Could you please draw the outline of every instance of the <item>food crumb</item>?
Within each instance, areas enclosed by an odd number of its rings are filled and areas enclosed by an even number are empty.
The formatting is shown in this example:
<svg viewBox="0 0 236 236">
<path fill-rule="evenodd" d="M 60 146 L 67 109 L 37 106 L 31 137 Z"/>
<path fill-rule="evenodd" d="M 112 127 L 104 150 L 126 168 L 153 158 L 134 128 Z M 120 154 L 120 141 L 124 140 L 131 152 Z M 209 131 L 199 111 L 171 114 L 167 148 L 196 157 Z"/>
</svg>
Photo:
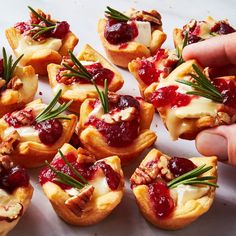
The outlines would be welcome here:
<svg viewBox="0 0 236 236">
<path fill-rule="evenodd" d="M 40 91 L 39 90 L 39 94 L 41 97 L 43 93 Z"/>
</svg>

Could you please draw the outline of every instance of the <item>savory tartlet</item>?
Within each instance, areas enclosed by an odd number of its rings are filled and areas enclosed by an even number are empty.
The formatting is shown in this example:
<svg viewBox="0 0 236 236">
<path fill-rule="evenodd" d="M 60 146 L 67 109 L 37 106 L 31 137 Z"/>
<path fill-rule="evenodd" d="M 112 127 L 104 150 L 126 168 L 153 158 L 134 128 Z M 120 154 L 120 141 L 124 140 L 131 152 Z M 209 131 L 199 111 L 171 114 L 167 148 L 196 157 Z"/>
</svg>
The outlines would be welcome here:
<svg viewBox="0 0 236 236">
<path fill-rule="evenodd" d="M 170 73 L 177 65 L 179 60 L 179 58 L 175 50 L 163 49 L 159 49 L 156 54 L 156 55 L 146 58 L 138 58 L 134 60 L 133 60 L 128 64 L 128 68 L 129 70 L 137 81 L 138 81 L 140 93 L 141 93 L 142 97 L 144 97 L 144 92 L 147 87 L 152 84 L 152 83 L 161 81 L 161 80 L 166 78 Z"/>
<path fill-rule="evenodd" d="M 25 54 L 21 60 L 21 65 L 24 66 L 28 65 L 32 65 L 37 73 L 41 75 L 47 75 L 47 65 L 50 63 L 60 63 L 63 55 L 64 56 L 68 55 L 68 51 L 74 49 L 78 42 L 78 38 L 70 31 L 70 25 L 65 21 L 61 21 L 53 20 L 49 14 L 45 14 L 42 10 L 35 10 L 29 6 L 30 12 L 30 19 L 26 22 L 20 22 L 16 23 L 14 27 L 6 29 L 5 33 L 8 41 L 16 56 L 18 57 L 23 54 Z"/>
<path fill-rule="evenodd" d="M 87 151 L 81 148 L 77 149 L 68 144 L 64 144 L 59 152 L 48 166 L 42 170 L 39 176 L 39 180 L 46 195 L 58 215 L 69 224 L 85 226 L 95 224 L 107 217 L 120 202 L 123 196 L 124 190 L 124 179 L 119 157 L 115 156 L 108 157 L 98 161 Z"/>
<path fill-rule="evenodd" d="M 130 179 L 133 192 L 140 210 L 146 219 L 156 226 L 163 229 L 172 230 L 180 229 L 190 224 L 203 214 L 207 212 L 211 206 L 214 200 L 216 184 L 217 174 L 217 157 L 198 157 L 187 159 L 179 157 L 171 157 L 164 154 L 156 149 L 152 149 L 138 167 Z"/>
<path fill-rule="evenodd" d="M 17 66 L 18 63 L 21 57 L 20 57 L 13 63 L 11 54 L 8 58 L 4 47 L 3 49 L 3 59 L 0 59 L 0 117 L 1 117 L 8 112 L 18 109 L 22 107 L 27 103 L 32 101 L 37 90 L 38 84 L 38 77 L 35 73 L 34 68 L 31 66 L 21 67 Z"/>
<path fill-rule="evenodd" d="M 5 152 L 3 144 L 1 142 L 0 146 L 0 150 L 1 154 L 0 159 L 0 235 L 4 236 L 15 227 L 27 209 L 31 201 L 32 196 L 33 192 L 33 188 L 29 182 L 29 177 L 27 174 L 25 169 L 19 166 L 15 166 L 8 155 L 3 155 L 4 151 Z"/>
<path fill-rule="evenodd" d="M 144 11 L 139 11 L 132 9 L 124 14 L 113 9 L 107 6 L 106 18 L 100 19 L 98 23 L 98 32 L 102 43 L 105 49 L 107 55 L 110 60 L 116 65 L 122 67 L 127 68 L 129 62 L 139 57 L 148 57 L 156 53 L 166 39 L 166 34 L 162 31 L 162 27 L 161 16 L 156 10 Z"/>
<path fill-rule="evenodd" d="M 48 64 L 48 71 L 49 81 L 54 93 L 57 93 L 59 89 L 62 89 L 62 93 L 60 98 L 60 102 L 66 102 L 73 99 L 73 102 L 68 109 L 76 113 L 79 113 L 80 107 L 83 101 L 87 98 L 94 98 L 98 97 L 98 95 L 95 86 L 93 85 L 94 81 L 101 89 L 104 85 L 104 79 L 107 79 L 108 86 L 108 90 L 114 92 L 118 90 L 122 87 L 124 82 L 122 77 L 120 73 L 101 55 L 89 45 L 85 45 L 84 47 L 76 58 L 70 51 L 70 57 L 65 57 L 60 65 L 56 64 Z M 84 77 L 84 75 L 80 73 L 81 71 L 81 67 L 78 67 L 78 63 L 81 63 L 89 74 L 91 78 L 89 79 Z"/>
<path fill-rule="evenodd" d="M 166 79 L 151 85 L 145 90 L 145 97 L 147 97 L 157 109 L 167 129 L 168 129 L 173 140 L 180 138 L 187 139 L 195 139 L 196 136 L 201 130 L 221 125 L 227 125 L 235 123 L 236 119 L 236 102 L 235 98 L 236 90 L 236 76 L 228 76 L 213 78 L 209 78 L 207 70 L 203 70 L 196 60 L 189 60 L 178 67 L 173 71 L 170 74 Z"/>
<path fill-rule="evenodd" d="M 117 155 L 120 157 L 122 165 L 128 164 L 130 162 L 135 158 L 143 151 L 154 143 L 156 139 L 156 134 L 149 129 L 154 115 L 154 106 L 146 102 L 141 98 L 136 98 L 129 95 L 121 95 L 110 93 L 107 99 L 107 108 L 106 112 L 101 100 L 97 99 L 86 99 L 81 107 L 79 124 L 76 130 L 82 145 L 99 159 L 113 155 Z"/>
<path fill-rule="evenodd" d="M 55 109 L 52 108 L 57 104 L 55 99 L 48 105 L 44 104 L 42 100 L 38 99 L 26 105 L 23 109 L 8 113 L 0 119 L 0 137 L 2 141 L 5 141 L 12 137 L 15 137 L 16 132 L 18 142 L 17 142 L 11 155 L 13 161 L 27 168 L 32 168 L 40 166 L 44 164 L 46 160 L 51 160 L 57 152 L 57 151 L 64 143 L 69 141 L 74 131 L 77 121 L 77 116 L 73 115 L 74 114 L 61 116 L 60 113 L 66 109 L 66 104 L 62 105 Z M 58 94 L 57 98 L 61 94 Z"/>
<path fill-rule="evenodd" d="M 173 31 L 173 36 L 175 47 L 180 51 L 182 50 L 183 46 L 184 38 L 187 37 L 187 42 L 185 43 L 190 44 L 195 43 L 208 39 L 219 35 L 223 35 L 235 32 L 236 30 L 229 24 L 228 20 L 222 20 L 218 21 L 209 16 L 204 20 L 202 21 L 198 21 L 193 19 L 181 29 L 176 27 Z"/>
</svg>

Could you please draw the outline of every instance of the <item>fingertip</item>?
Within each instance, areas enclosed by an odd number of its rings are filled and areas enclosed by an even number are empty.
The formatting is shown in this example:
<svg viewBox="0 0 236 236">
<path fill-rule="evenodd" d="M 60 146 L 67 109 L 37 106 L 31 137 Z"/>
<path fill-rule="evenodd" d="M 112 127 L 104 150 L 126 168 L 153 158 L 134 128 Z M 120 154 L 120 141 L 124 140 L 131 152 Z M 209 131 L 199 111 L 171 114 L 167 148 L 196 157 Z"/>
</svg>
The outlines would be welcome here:
<svg viewBox="0 0 236 236">
<path fill-rule="evenodd" d="M 194 44 L 190 45 L 188 45 L 183 49 L 182 56 L 185 62 L 186 61 L 192 59 L 194 59 L 194 49 L 192 49 L 194 46 Z"/>
</svg>

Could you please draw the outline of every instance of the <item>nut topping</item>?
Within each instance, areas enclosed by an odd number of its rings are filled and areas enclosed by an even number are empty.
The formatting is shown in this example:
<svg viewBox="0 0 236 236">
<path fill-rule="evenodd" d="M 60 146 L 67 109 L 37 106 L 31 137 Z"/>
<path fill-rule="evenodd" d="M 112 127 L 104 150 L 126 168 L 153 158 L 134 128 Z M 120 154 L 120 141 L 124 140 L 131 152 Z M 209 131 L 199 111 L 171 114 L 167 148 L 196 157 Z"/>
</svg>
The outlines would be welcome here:
<svg viewBox="0 0 236 236">
<path fill-rule="evenodd" d="M 16 144 L 20 139 L 20 137 L 17 131 L 14 131 L 10 133 L 11 134 L 7 136 L 5 140 L 2 140 L 1 144 L 0 142 L 0 155 L 7 155 L 11 154 L 14 150 L 14 147 Z M 3 157 L 0 157 L 4 159 L 2 160 L 7 160 Z M 1 158 L 0 161 L 1 163 Z"/>
<path fill-rule="evenodd" d="M 7 85 L 8 90 L 9 89 L 18 90 L 23 86 L 23 83 L 19 77 L 15 76 L 14 76 Z"/>
<path fill-rule="evenodd" d="M 0 88 L 2 88 L 6 83 L 6 81 L 4 79 L 0 78 Z"/>
<path fill-rule="evenodd" d="M 32 119 L 33 110 L 32 108 L 25 108 L 25 109 L 17 111 L 12 113 L 11 116 L 12 118 L 17 120 L 21 125 L 22 126 L 31 125 L 34 120 L 35 119 Z"/>
<path fill-rule="evenodd" d="M 82 148 L 78 148 L 77 158 L 77 162 L 80 163 L 94 163 L 96 160 L 95 156 L 93 155 L 88 151 Z"/>
<path fill-rule="evenodd" d="M 14 200 L 9 200 L 11 199 L 7 196 L 9 195 L 2 195 L 0 199 L 0 222 L 3 221 L 11 222 L 15 220 L 22 215 L 23 211 L 23 207 L 21 203 L 17 202 Z"/>
</svg>

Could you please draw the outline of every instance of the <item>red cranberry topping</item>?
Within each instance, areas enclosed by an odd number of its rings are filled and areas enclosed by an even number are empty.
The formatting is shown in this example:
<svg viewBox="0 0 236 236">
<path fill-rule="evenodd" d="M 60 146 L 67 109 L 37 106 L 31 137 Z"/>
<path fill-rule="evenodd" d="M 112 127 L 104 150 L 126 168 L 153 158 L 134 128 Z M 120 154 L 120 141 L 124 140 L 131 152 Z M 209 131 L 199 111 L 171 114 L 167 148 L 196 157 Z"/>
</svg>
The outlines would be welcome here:
<svg viewBox="0 0 236 236">
<path fill-rule="evenodd" d="M 53 145 L 61 136 L 63 131 L 63 127 L 61 123 L 58 119 L 50 119 L 52 120 L 47 120 L 36 124 L 35 127 L 36 131 L 37 129 L 39 133 L 39 138 L 42 143 L 46 145 Z"/>
<path fill-rule="evenodd" d="M 160 182 L 151 183 L 153 184 L 148 185 L 148 189 L 151 202 L 155 213 L 157 217 L 165 217 L 169 216 L 172 212 L 174 208 L 174 202 L 170 195 L 170 194 L 169 190 L 167 186 L 164 182 L 158 181 Z"/>
<path fill-rule="evenodd" d="M 16 166 L 10 169 L 4 169 L 3 165 L 2 167 L 1 165 L 0 180 L 0 188 L 2 188 L 10 192 L 14 190 L 19 187 L 25 187 L 29 185 L 29 177 L 25 169 L 19 166 Z"/>
<path fill-rule="evenodd" d="M 179 107 L 186 106 L 190 103 L 192 98 L 189 96 L 185 94 L 178 93 L 176 90 L 178 89 L 178 86 L 174 85 L 170 86 L 160 88 L 153 93 L 151 97 L 151 101 L 155 107 L 164 107 L 168 106 L 173 107 Z"/>
<path fill-rule="evenodd" d="M 52 31 L 50 36 L 56 38 L 63 39 L 65 36 L 70 30 L 70 25 L 67 23 L 69 22 L 63 21 L 59 22 L 56 23 L 56 28 L 52 30 Z"/>
<path fill-rule="evenodd" d="M 185 158 L 177 157 L 173 157 L 169 162 L 168 167 L 172 174 L 173 174 L 175 178 L 188 172 L 196 168 L 195 164 L 190 160 Z"/>
<path fill-rule="evenodd" d="M 78 148 L 82 145 L 81 144 L 77 134 L 75 133 L 74 132 L 69 142 L 69 145 L 70 143 L 73 147 Z"/>
<path fill-rule="evenodd" d="M 190 44 L 196 43 L 202 40 L 201 39 L 201 38 L 196 35 L 192 34 L 189 34 L 188 37 L 187 43 Z"/>
<path fill-rule="evenodd" d="M 133 107 L 136 108 L 139 112 L 140 108 L 140 104 L 137 99 L 136 99 L 133 97 L 129 95 L 123 95 L 121 96 L 120 97 L 120 98 L 118 102 L 115 106 L 116 108 L 123 109 L 130 107 Z"/>
<path fill-rule="evenodd" d="M 104 161 L 100 161 L 94 164 L 92 163 L 78 163 L 77 161 L 77 157 L 72 153 L 68 153 L 65 157 L 74 168 L 88 181 L 93 179 L 95 174 L 96 173 L 98 169 L 102 169 L 103 172 L 106 178 L 108 185 L 110 189 L 115 190 L 118 188 L 120 181 L 120 175 L 112 169 L 110 165 L 106 164 Z M 67 189 L 71 187 L 60 183 L 55 181 L 55 177 L 56 177 L 55 173 L 51 171 L 52 170 L 47 167 L 45 167 L 41 172 L 39 176 L 39 181 L 41 185 L 49 181 L 53 182 L 59 185 L 62 189 Z M 61 158 L 55 158 L 51 163 L 52 166 L 59 171 L 60 171 L 80 181 L 81 181 Z"/>
<path fill-rule="evenodd" d="M 29 23 L 25 22 L 19 22 L 15 24 L 14 27 L 15 28 L 19 30 L 22 35 L 24 33 L 27 32 L 33 28 Z"/>
<path fill-rule="evenodd" d="M 129 24 L 125 22 L 116 22 L 113 20 L 108 20 L 107 24 L 105 28 L 104 36 L 109 43 L 115 45 L 122 44 L 130 41 L 134 39 L 138 34 L 138 30 L 136 25 L 132 22 Z"/>
<path fill-rule="evenodd" d="M 235 32 L 235 29 L 228 24 L 229 23 L 223 22 L 219 22 L 217 23 L 212 27 L 211 31 L 221 35 L 228 34 Z"/>
</svg>

